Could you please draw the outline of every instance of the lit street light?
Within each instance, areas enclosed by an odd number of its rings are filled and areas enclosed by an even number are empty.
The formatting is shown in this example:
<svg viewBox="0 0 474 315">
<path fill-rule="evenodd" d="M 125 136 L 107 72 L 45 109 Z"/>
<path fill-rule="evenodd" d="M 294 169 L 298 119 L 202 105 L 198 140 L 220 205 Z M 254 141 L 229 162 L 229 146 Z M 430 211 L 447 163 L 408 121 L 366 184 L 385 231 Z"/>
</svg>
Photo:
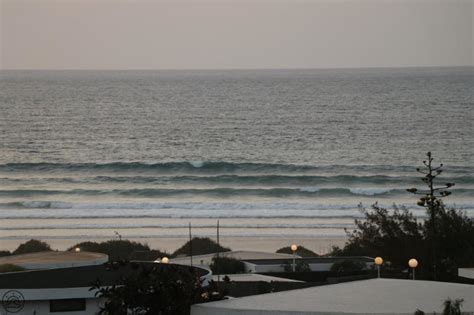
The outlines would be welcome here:
<svg viewBox="0 0 474 315">
<path fill-rule="evenodd" d="M 374 263 L 376 264 L 377 268 L 378 279 L 379 277 L 380 279 L 380 268 L 383 263 L 383 259 L 379 256 L 374 259 Z"/>
<path fill-rule="evenodd" d="M 292 268 L 294 273 L 296 270 L 295 260 L 296 256 L 296 252 L 298 248 L 299 247 L 295 244 L 292 244 L 291 247 L 291 249 L 293 253 L 293 263 Z"/>
<path fill-rule="evenodd" d="M 409 267 L 413 269 L 412 270 L 413 280 L 415 280 L 415 269 L 418 265 L 418 261 L 415 259 L 413 258 L 408 261 L 408 263 Z"/>
</svg>

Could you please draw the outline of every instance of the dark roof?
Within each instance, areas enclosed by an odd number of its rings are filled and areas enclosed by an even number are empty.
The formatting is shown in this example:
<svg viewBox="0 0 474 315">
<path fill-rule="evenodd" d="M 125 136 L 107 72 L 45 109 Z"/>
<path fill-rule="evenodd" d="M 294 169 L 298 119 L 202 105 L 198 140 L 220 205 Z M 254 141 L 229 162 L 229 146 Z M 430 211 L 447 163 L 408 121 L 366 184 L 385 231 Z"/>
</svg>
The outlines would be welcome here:
<svg viewBox="0 0 474 315">
<path fill-rule="evenodd" d="M 304 262 L 309 264 L 326 263 L 334 263 L 343 261 L 347 260 L 358 261 L 366 263 L 373 262 L 373 258 L 364 256 L 353 256 L 349 257 L 310 257 L 296 258 L 295 261 L 298 262 Z M 282 259 L 248 259 L 243 261 L 254 264 L 259 265 L 266 265 L 285 264 L 292 263 L 293 259 L 291 258 L 286 258 Z"/>
<path fill-rule="evenodd" d="M 145 262 L 132 262 L 130 263 L 110 263 L 98 265 L 78 267 L 28 271 L 16 272 L 0 274 L 0 289 L 24 289 L 57 288 L 90 287 L 99 280 L 102 286 L 109 286 L 117 283 L 118 280 L 122 278 L 138 272 L 144 268 L 155 267 L 161 270 L 194 270 L 200 276 L 207 274 L 206 270 L 199 268 L 195 268 L 188 266 L 169 264 L 160 264 Z"/>
</svg>

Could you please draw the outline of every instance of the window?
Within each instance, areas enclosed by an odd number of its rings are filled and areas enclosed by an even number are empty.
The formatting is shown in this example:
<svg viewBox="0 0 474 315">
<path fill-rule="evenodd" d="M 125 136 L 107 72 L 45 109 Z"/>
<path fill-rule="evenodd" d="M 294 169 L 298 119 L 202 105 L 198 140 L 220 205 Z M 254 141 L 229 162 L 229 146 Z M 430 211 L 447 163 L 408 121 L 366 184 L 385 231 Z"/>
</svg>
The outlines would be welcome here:
<svg viewBox="0 0 474 315">
<path fill-rule="evenodd" d="M 75 311 L 81 311 L 86 310 L 86 303 L 85 299 L 63 299 L 59 300 L 50 300 L 50 312 L 52 313 L 56 312 Z"/>
</svg>

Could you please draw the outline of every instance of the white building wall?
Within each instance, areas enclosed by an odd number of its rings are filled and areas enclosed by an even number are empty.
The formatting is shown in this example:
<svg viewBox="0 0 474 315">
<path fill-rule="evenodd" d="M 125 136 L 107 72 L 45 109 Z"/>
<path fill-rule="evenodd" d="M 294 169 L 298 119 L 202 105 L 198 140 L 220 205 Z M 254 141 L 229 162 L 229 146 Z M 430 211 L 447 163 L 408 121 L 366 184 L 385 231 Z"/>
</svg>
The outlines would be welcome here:
<svg viewBox="0 0 474 315">
<path fill-rule="evenodd" d="M 258 265 L 252 263 L 244 262 L 246 269 L 247 272 L 255 272 L 259 273 L 274 272 L 284 272 L 284 265 L 280 264 L 276 264 Z M 329 271 L 334 263 L 312 263 L 314 264 L 309 264 L 310 270 L 313 271 Z M 290 266 L 292 265 L 290 262 Z"/>
<path fill-rule="evenodd" d="M 467 278 L 474 279 L 474 268 L 459 268 L 458 271 L 458 276 Z"/>
</svg>

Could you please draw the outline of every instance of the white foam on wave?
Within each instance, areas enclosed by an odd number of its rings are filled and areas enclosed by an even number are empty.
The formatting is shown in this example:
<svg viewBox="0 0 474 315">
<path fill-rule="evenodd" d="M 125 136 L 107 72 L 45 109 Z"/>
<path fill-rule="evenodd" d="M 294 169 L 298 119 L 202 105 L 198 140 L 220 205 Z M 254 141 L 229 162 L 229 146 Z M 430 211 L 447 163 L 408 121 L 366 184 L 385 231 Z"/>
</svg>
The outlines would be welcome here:
<svg viewBox="0 0 474 315">
<path fill-rule="evenodd" d="M 149 209 L 178 209 L 201 210 L 251 210 L 266 209 L 289 210 L 312 210 L 331 209 L 340 210 L 357 208 L 357 204 L 328 204 L 306 203 L 257 203 L 215 202 L 137 202 L 133 203 L 125 202 L 109 203 L 111 202 L 87 203 L 76 203 L 57 201 L 23 201 L 15 204 L 20 204 L 22 208 L 35 209 L 44 209 L 48 208 L 53 209 L 88 209 L 92 210 L 97 209 L 128 209 L 132 210 Z"/>
<path fill-rule="evenodd" d="M 349 188 L 350 192 L 354 194 L 361 195 L 373 196 L 376 195 L 387 193 L 395 189 L 393 188 Z"/>
<path fill-rule="evenodd" d="M 300 191 L 305 192 L 316 192 L 320 191 L 320 188 L 316 187 L 303 187 L 299 188 Z"/>
<path fill-rule="evenodd" d="M 204 161 L 196 160 L 195 161 L 191 161 L 189 162 L 193 167 L 200 168 L 204 165 Z"/>
</svg>

